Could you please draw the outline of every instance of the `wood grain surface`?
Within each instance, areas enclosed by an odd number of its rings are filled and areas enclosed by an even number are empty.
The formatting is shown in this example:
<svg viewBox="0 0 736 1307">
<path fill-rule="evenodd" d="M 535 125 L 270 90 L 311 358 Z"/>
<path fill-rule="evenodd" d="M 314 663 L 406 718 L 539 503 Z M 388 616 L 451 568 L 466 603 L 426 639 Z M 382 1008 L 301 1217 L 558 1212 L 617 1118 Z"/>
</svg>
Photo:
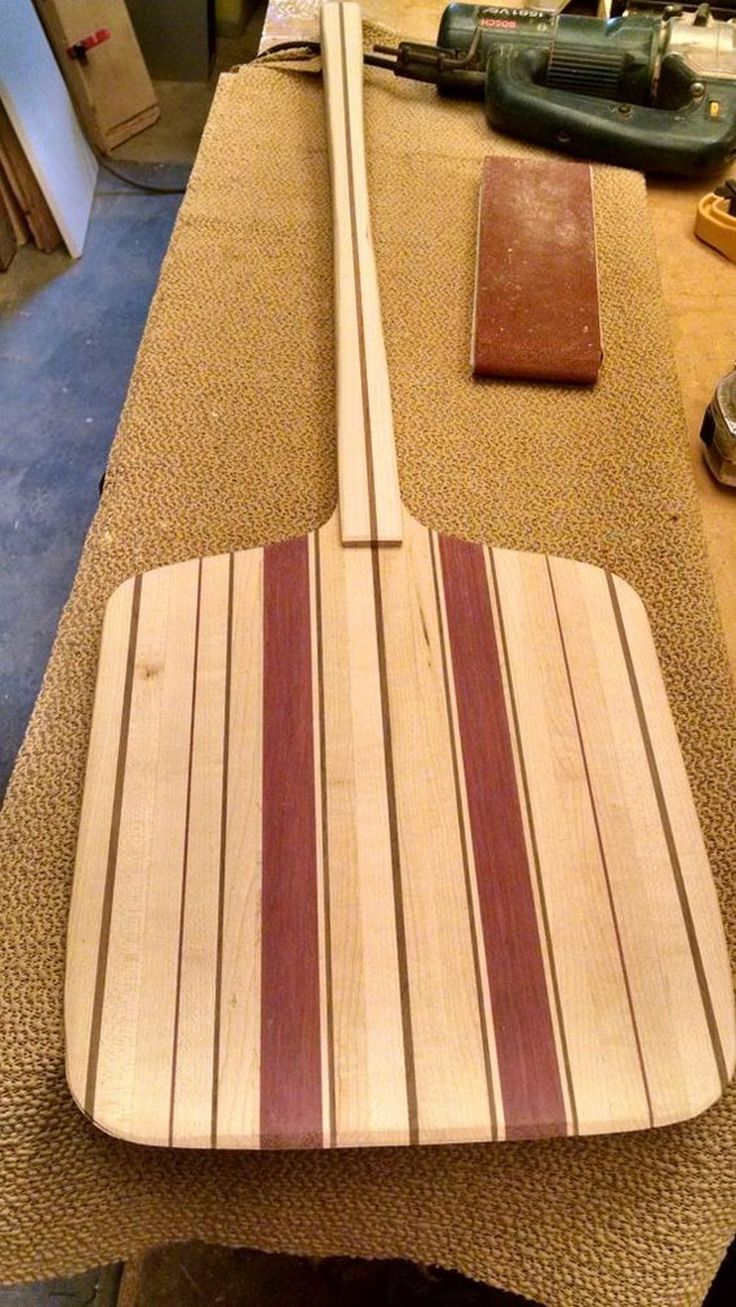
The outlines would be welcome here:
<svg viewBox="0 0 736 1307">
<path fill-rule="evenodd" d="M 321 7 L 321 35 L 325 101 L 330 155 L 334 236 L 338 468 L 342 542 L 349 544 L 373 542 L 396 543 L 401 540 L 402 514 L 394 440 L 390 392 L 368 200 L 363 123 L 362 26 L 359 4 L 329 1 Z"/>
<path fill-rule="evenodd" d="M 730 981 L 716 898 L 645 614 L 628 585 L 586 564 L 492 549 L 439 536 L 405 515 L 403 548 L 345 549 L 336 516 L 314 535 L 265 548 L 166 567 L 125 583 L 110 600 L 105 621 L 70 930 L 67 1008 L 68 1078 L 80 1106 L 104 1129 L 143 1142 L 209 1147 L 290 1147 L 498 1139 L 640 1128 L 690 1116 L 718 1096 L 733 1068 L 734 1048 Z"/>
<path fill-rule="evenodd" d="M 646 1128 L 688 1118 L 714 1101 L 725 1087 L 736 1059 L 731 978 L 714 887 L 645 610 L 626 582 L 588 564 L 443 538 L 403 512 L 400 543 L 345 544 L 342 513 L 308 536 L 248 551 L 176 564 L 127 580 L 110 598 L 104 622 L 69 930 L 66 1003 L 67 1075 L 76 1102 L 98 1126 L 129 1141 L 204 1148 L 308 1148 L 518 1139 Z M 365 334 L 338 317 L 338 338 L 359 360 L 355 409 L 366 412 Z M 356 170 L 332 143 L 332 167 L 347 174 L 349 220 L 338 238 L 354 249 L 357 208 L 349 193 Z M 358 6 L 328 1 L 343 23 L 359 22 Z M 368 284 L 372 265 L 357 259 L 354 274 Z M 342 58 L 351 43 L 340 39 L 330 46 Z"/>
</svg>

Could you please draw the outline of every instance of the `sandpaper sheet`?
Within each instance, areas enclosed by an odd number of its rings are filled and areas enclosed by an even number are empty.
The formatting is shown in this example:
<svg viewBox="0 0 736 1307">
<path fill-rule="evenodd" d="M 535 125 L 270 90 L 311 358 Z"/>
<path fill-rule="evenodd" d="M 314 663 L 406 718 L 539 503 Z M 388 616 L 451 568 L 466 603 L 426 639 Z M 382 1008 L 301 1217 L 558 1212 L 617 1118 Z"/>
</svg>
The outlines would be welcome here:
<svg viewBox="0 0 736 1307">
<path fill-rule="evenodd" d="M 591 166 L 567 161 L 491 157 L 483 162 L 479 211 L 474 314 L 471 354 L 474 375 L 594 384 L 602 358 Z"/>
</svg>

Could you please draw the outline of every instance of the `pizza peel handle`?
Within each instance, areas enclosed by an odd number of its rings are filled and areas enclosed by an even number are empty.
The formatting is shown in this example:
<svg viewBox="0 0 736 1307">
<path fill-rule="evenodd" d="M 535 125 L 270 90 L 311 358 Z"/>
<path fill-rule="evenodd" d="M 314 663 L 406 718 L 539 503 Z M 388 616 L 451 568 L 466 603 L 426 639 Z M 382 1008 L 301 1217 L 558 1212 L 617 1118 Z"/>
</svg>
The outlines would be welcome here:
<svg viewBox="0 0 736 1307">
<path fill-rule="evenodd" d="M 715 890 L 646 613 L 630 586 L 598 567 L 443 537 L 400 510 L 374 262 L 370 243 L 360 111 L 361 51 L 358 6 L 327 0 L 322 13 L 335 214 L 340 514 L 312 534 L 267 547 L 175 564 L 127 580 L 109 599 L 104 620 L 69 925 L 65 1010 L 68 1084 L 80 1107 L 99 1128 L 133 1142 L 199 1148 L 309 1148 L 485 1141 L 645 1128 L 693 1117 L 722 1093 L 734 1066 L 734 1007 L 728 959 Z"/>
<path fill-rule="evenodd" d="M 334 235 L 338 468 L 341 535 L 344 544 L 373 542 L 396 543 L 402 539 L 402 518 L 387 366 L 368 202 L 363 123 L 362 30 L 361 11 L 358 3 L 326 0 L 321 9 L 321 39 L 331 174 Z"/>
</svg>

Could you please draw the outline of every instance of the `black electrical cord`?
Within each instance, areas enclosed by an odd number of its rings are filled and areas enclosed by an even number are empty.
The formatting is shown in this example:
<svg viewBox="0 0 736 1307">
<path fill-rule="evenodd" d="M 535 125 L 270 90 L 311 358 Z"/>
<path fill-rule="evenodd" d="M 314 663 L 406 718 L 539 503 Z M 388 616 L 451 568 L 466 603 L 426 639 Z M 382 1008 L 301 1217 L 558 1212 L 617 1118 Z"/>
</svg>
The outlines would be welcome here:
<svg viewBox="0 0 736 1307">
<path fill-rule="evenodd" d="M 273 54 L 299 50 L 309 52 L 310 56 L 321 53 L 321 43 L 307 40 L 295 41 L 278 43 L 269 47 L 254 58 L 251 62 L 255 63 L 266 59 Z"/>
<path fill-rule="evenodd" d="M 155 195 L 183 195 L 187 187 L 160 187 L 138 181 L 114 169 L 96 148 L 92 147 L 99 165 L 110 175 L 132 187 L 143 192 Z"/>
</svg>

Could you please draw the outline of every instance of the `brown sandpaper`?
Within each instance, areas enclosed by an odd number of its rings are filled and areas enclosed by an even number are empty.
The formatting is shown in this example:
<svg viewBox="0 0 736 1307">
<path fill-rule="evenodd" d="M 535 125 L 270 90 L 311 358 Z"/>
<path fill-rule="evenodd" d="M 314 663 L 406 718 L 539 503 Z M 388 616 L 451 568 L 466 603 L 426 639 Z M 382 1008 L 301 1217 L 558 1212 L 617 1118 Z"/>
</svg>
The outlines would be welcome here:
<svg viewBox="0 0 736 1307">
<path fill-rule="evenodd" d="M 493 157 L 484 161 L 481 174 L 471 355 L 474 375 L 593 384 L 596 380 L 602 358 L 591 165 L 564 160 Z"/>
<path fill-rule="evenodd" d="M 81 1116 L 64 1087 L 62 1012 L 65 933 L 101 621 L 106 598 L 127 575 L 161 564 L 305 533 L 330 515 L 335 499 L 332 238 L 321 82 L 319 78 L 259 65 L 222 78 L 152 306 L 104 488 L 2 815 L 0 841 L 0 1280 L 35 1279 L 130 1256 L 148 1245 L 189 1238 L 316 1255 L 400 1256 L 450 1266 L 557 1307 L 697 1307 L 728 1241 L 736 1216 L 735 1091 L 697 1120 L 657 1131 L 598 1139 L 326 1153 L 209 1154 L 140 1148 L 106 1137 Z M 601 306 L 608 362 L 595 389 L 471 381 L 468 364 L 479 168 L 487 153 L 534 156 L 518 143 L 489 134 L 480 106 L 439 100 L 433 91 L 368 70 L 366 92 L 368 162 L 402 487 L 410 511 L 438 529 L 511 547 L 546 550 L 613 567 L 636 586 L 647 601 L 732 943 L 736 934 L 734 771 L 736 715 L 684 438 L 684 427 L 641 177 L 614 169 L 594 168 Z"/>
</svg>

